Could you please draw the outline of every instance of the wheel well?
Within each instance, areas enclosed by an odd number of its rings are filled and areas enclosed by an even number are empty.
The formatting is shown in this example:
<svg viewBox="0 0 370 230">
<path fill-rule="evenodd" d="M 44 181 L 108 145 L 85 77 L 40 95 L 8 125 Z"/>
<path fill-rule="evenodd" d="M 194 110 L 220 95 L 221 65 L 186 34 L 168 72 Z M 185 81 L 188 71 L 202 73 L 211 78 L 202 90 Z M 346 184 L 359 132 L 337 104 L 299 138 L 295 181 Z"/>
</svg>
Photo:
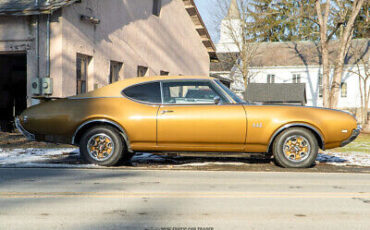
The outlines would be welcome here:
<svg viewBox="0 0 370 230">
<path fill-rule="evenodd" d="M 81 127 L 79 127 L 74 135 L 72 142 L 74 142 L 71 144 L 75 144 L 78 145 L 80 141 L 83 134 L 89 129 L 95 126 L 108 126 L 113 128 L 119 133 L 122 135 L 122 138 L 126 146 L 128 145 L 128 141 L 127 137 L 125 133 L 122 129 L 121 127 L 117 127 L 116 124 L 110 122 L 100 121 L 93 121 L 95 122 L 91 122 L 87 123 Z"/>
<path fill-rule="evenodd" d="M 272 147 L 275 140 L 279 134 L 288 129 L 293 128 L 303 128 L 308 130 L 312 132 L 312 133 L 315 137 L 318 142 L 320 149 L 323 149 L 324 151 L 324 144 L 323 140 L 321 136 L 318 132 L 318 131 L 313 128 L 309 126 L 301 125 L 294 125 L 292 126 L 286 127 L 279 130 L 274 134 L 272 139 L 270 140 L 268 148 L 268 153 L 272 153 Z"/>
</svg>

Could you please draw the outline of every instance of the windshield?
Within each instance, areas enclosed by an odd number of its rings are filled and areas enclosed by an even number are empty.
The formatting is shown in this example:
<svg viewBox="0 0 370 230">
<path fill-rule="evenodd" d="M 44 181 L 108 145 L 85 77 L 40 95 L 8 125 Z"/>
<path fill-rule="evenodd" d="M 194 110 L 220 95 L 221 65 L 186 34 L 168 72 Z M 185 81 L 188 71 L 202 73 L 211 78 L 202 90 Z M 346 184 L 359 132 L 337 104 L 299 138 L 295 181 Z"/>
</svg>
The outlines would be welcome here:
<svg viewBox="0 0 370 230">
<path fill-rule="evenodd" d="M 215 81 L 229 96 L 237 103 L 246 103 L 245 101 L 238 96 L 227 87 L 221 82 L 219 80 L 215 80 Z"/>
</svg>

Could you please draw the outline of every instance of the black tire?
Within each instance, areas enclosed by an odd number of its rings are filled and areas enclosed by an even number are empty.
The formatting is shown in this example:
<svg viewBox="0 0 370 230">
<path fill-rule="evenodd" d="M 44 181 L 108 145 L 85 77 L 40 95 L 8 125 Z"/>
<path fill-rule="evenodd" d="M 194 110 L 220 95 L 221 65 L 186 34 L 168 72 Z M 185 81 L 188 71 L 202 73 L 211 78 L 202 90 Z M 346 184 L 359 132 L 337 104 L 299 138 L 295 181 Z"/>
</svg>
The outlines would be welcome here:
<svg viewBox="0 0 370 230">
<path fill-rule="evenodd" d="M 273 146 L 273 153 L 276 163 L 281 166 L 287 168 L 306 168 L 311 167 L 314 163 L 318 153 L 319 148 L 318 146 L 318 142 L 316 138 L 313 133 L 309 130 L 304 128 L 300 128 L 291 128 L 284 131 L 277 136 L 274 141 Z M 302 154 L 302 158 L 300 153 L 297 161 L 295 153 L 289 154 L 290 152 L 289 148 L 284 146 L 286 142 L 289 144 L 289 140 L 293 140 L 298 137 L 301 140 L 302 146 L 308 146 Z M 285 147 L 287 154 L 283 151 Z M 298 142 L 290 142 L 291 143 L 296 143 L 298 146 Z M 294 151 L 298 151 L 293 147 Z"/>
<path fill-rule="evenodd" d="M 120 160 L 124 151 L 124 144 L 123 139 L 120 134 L 115 128 L 108 126 L 94 126 L 86 131 L 81 137 L 80 146 L 80 155 L 84 162 L 92 164 L 96 164 L 102 166 L 113 166 L 117 164 Z M 89 152 L 88 147 L 90 139 L 97 135 L 101 135 L 109 138 L 113 144 L 113 149 L 111 153 L 107 157 L 107 159 L 102 159 L 98 160 L 93 157 Z"/>
<path fill-rule="evenodd" d="M 126 141 L 127 136 L 122 136 L 125 135 L 121 133 L 122 137 L 121 135 L 124 144 L 122 152 L 121 157 L 118 163 L 120 165 L 130 165 L 131 160 L 132 158 L 135 154 L 136 153 L 132 151 L 128 151 L 128 147 Z"/>
<path fill-rule="evenodd" d="M 119 160 L 119 164 L 125 164 L 130 162 L 132 158 L 135 154 L 135 152 L 131 152 L 127 151 L 127 148 L 125 148 L 122 153 L 121 159 Z"/>
</svg>

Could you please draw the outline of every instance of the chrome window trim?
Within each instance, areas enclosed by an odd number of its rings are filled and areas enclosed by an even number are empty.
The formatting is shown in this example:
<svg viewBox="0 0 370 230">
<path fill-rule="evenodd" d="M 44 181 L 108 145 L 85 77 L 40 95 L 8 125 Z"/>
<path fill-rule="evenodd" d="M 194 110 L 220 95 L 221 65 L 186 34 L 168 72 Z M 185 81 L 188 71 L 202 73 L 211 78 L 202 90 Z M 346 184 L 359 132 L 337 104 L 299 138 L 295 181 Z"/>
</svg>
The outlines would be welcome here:
<svg viewBox="0 0 370 230">
<path fill-rule="evenodd" d="M 164 82 L 160 81 L 160 86 L 161 100 L 161 105 L 165 104 L 164 103 L 163 88 L 163 83 Z"/>
<path fill-rule="evenodd" d="M 229 104 L 222 104 L 206 103 L 194 103 L 180 104 L 176 104 L 170 103 L 172 104 L 164 104 L 160 105 L 161 107 L 166 106 L 206 106 L 204 105 L 211 106 L 241 106 L 244 104 L 235 104 L 237 103 Z"/>
<path fill-rule="evenodd" d="M 274 133 L 270 139 L 269 142 L 268 146 L 268 150 L 270 149 L 272 142 L 277 135 L 284 130 L 291 127 L 303 127 L 308 128 L 312 130 L 320 137 L 322 144 L 322 150 L 325 150 L 325 144 L 323 136 L 320 131 L 316 128 L 310 125 L 303 123 L 290 123 L 285 125 L 284 125 L 281 127 L 276 131 Z"/>
<path fill-rule="evenodd" d="M 184 104 L 168 103 L 164 103 L 163 88 L 163 82 L 192 82 L 190 81 L 207 82 L 211 84 L 211 85 L 214 89 L 212 90 L 215 90 L 217 94 L 222 94 L 222 96 L 229 102 L 226 104 L 220 104 L 223 105 L 231 105 L 236 104 L 235 101 L 226 94 L 225 93 L 222 88 L 217 85 L 214 81 L 213 79 L 202 79 L 197 78 L 193 79 L 170 79 L 160 80 L 161 82 L 161 89 L 162 105 L 176 105 L 180 106 L 187 105 L 216 105 L 213 103 L 194 103 Z M 215 89 L 218 89 L 218 91 L 216 90 Z"/>
<path fill-rule="evenodd" d="M 225 95 L 227 95 L 230 99 L 231 100 L 236 104 L 249 104 L 249 103 L 240 98 L 241 101 L 244 101 L 242 102 L 238 102 L 235 100 L 234 99 L 220 84 L 224 84 L 218 79 L 213 79 L 213 81 L 212 82 L 219 88 L 223 91 Z M 234 92 L 235 96 L 239 97 L 235 94 Z M 230 91 L 232 90 L 230 89 L 229 89 Z M 225 84 L 224 86 L 226 87 Z"/>
<path fill-rule="evenodd" d="M 209 81 L 211 82 L 211 84 L 220 91 L 220 94 L 221 92 L 224 96 L 225 97 L 229 100 L 229 103 L 227 104 L 238 104 L 224 89 L 215 82 L 216 80 L 214 79 Z"/>
<path fill-rule="evenodd" d="M 238 104 L 233 99 L 229 97 L 227 93 L 225 93 L 223 89 L 214 82 L 214 79 L 195 78 L 191 78 L 183 79 L 185 78 L 180 78 L 178 79 L 163 79 L 153 80 L 142 82 L 137 83 L 127 86 L 123 89 L 122 88 L 121 93 L 122 97 L 141 104 L 150 105 L 154 105 L 158 106 L 163 105 L 213 105 L 213 103 L 207 104 L 165 104 L 164 102 L 163 89 L 163 82 L 172 81 L 178 82 L 197 81 L 201 81 L 210 82 L 215 88 L 219 89 L 224 96 L 229 100 L 229 104 L 222 104 L 225 105 L 231 105 Z M 148 83 L 155 83 L 153 82 L 158 82 L 160 83 L 161 97 L 161 103 L 154 103 L 137 100 L 133 98 L 127 96 L 124 92 L 127 88 L 131 87 Z M 75 99 L 79 99 L 77 98 L 72 98 Z M 110 98 L 112 97 L 108 97 L 106 98 Z M 121 98 L 121 97 L 117 97 L 117 98 Z M 106 97 L 101 97 L 104 98 Z"/>
<path fill-rule="evenodd" d="M 106 123 L 110 124 L 119 129 L 120 133 L 121 132 L 124 139 L 127 145 L 127 147 L 128 151 L 132 152 L 129 139 L 124 129 L 117 123 L 113 121 L 106 119 L 92 119 L 94 120 L 90 120 L 86 121 L 80 125 L 79 126 L 74 133 L 72 137 L 72 142 L 71 140 L 72 145 L 76 145 L 75 140 L 77 135 L 80 130 L 87 125 L 95 122 L 100 123 Z"/>
<path fill-rule="evenodd" d="M 123 98 L 122 96 L 120 97 L 107 96 L 107 97 L 102 96 L 100 97 L 70 97 L 65 99 L 72 100 L 87 99 L 97 99 L 112 98 Z"/>
</svg>

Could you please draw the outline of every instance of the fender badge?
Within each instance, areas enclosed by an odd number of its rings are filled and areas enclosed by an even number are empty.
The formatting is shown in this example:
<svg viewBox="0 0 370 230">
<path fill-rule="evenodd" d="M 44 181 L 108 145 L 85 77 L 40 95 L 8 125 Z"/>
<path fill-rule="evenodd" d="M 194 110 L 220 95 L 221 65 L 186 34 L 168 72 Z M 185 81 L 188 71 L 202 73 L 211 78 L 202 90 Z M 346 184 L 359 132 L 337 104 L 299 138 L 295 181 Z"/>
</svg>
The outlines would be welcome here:
<svg viewBox="0 0 370 230">
<path fill-rule="evenodd" d="M 347 131 L 349 130 L 344 129 L 340 132 L 345 133 L 349 132 Z"/>
</svg>

